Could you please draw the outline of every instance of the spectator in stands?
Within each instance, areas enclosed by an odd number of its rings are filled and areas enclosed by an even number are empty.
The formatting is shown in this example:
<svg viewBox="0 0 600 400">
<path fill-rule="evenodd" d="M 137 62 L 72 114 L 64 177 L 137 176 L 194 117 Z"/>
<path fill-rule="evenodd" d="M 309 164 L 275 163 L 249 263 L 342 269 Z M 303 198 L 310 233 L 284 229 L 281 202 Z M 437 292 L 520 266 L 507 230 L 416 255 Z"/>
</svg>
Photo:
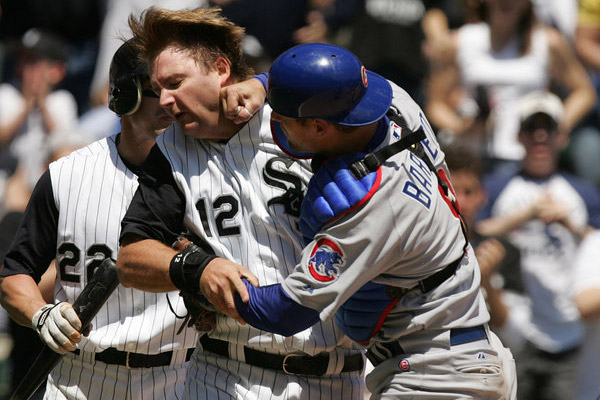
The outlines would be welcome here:
<svg viewBox="0 0 600 400">
<path fill-rule="evenodd" d="M 77 121 L 77 106 L 73 95 L 65 90 L 54 90 L 66 74 L 65 62 L 67 55 L 64 42 L 52 34 L 36 29 L 31 29 L 24 34 L 15 52 L 17 73 L 20 83 L 19 88 L 7 83 L 0 84 L 0 144 L 17 162 L 24 170 L 27 184 L 32 188 L 44 170 L 48 152 L 48 142 L 53 133 L 75 125 Z"/>
<path fill-rule="evenodd" d="M 34 27 L 61 37 L 68 51 L 67 66 L 67 73 L 60 85 L 60 89 L 65 89 L 72 93 L 76 100 L 79 114 L 85 112 L 89 106 L 89 89 L 98 50 L 98 37 L 106 6 L 106 0 L 53 0 L 50 7 L 48 2 L 37 0 L 0 0 L 2 11 L 0 26 L 0 41 L 18 40 L 28 30 Z M 5 75 L 0 75 L 1 79 L 6 82 L 12 82 L 12 76 L 11 59 L 6 59 Z"/>
<path fill-rule="evenodd" d="M 576 380 L 578 351 L 583 341 L 583 327 L 573 298 L 569 295 L 574 276 L 573 260 L 577 254 L 579 242 L 591 228 L 600 228 L 600 194 L 597 188 L 558 169 L 558 156 L 566 144 L 567 134 L 558 127 L 563 118 L 563 105 L 557 96 L 549 92 L 542 91 L 528 94 L 521 99 L 517 107 L 520 124 L 518 138 L 526 151 L 518 172 L 498 174 L 487 179 L 485 187 L 490 199 L 476 228 L 484 235 L 505 236 L 521 253 L 521 274 L 531 314 L 529 319 L 521 324 L 527 341 L 519 352 L 514 349 L 518 378 L 518 399 L 573 399 Z"/>
<path fill-rule="evenodd" d="M 428 99 L 425 111 L 433 125 L 445 133 L 440 133 L 442 142 L 443 137 L 467 140 L 477 143 L 480 150 L 486 157 L 486 170 L 515 169 L 525 153 L 517 138 L 519 123 L 517 106 L 519 98 L 531 91 L 550 89 L 551 85 L 558 85 L 566 94 L 564 100 L 564 114 L 557 128 L 566 135 L 589 111 L 595 100 L 595 94 L 587 74 L 575 55 L 569 43 L 556 29 L 536 23 L 531 0 L 489 0 L 480 4 L 481 22 L 464 25 L 453 33 L 452 39 L 455 57 L 450 61 L 435 67 L 428 83 Z"/>
<path fill-rule="evenodd" d="M 430 39 L 435 43 L 445 42 L 444 36 L 448 34 L 448 28 L 455 29 L 463 23 L 463 13 L 460 3 L 454 0 L 352 0 L 347 3 L 354 4 L 359 8 L 351 25 L 351 36 L 346 46 L 358 56 L 369 69 L 395 82 L 405 90 L 422 106 L 424 105 L 424 89 L 423 85 L 428 74 L 429 63 L 423 47 Z M 348 7 L 345 0 L 336 0 L 340 7 Z M 432 50 L 428 54 L 441 54 L 438 48 L 436 52 Z"/>
</svg>

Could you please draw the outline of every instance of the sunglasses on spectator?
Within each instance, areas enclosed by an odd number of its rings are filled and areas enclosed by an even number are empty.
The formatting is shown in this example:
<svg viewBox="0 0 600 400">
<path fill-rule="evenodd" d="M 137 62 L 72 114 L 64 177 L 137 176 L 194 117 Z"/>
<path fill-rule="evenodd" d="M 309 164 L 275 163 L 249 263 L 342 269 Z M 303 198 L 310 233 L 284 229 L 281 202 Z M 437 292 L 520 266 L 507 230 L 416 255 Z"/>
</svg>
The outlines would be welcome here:
<svg viewBox="0 0 600 400">
<path fill-rule="evenodd" d="M 544 119 L 536 118 L 532 118 L 532 119 L 524 121 L 521 126 L 521 130 L 527 133 L 532 133 L 539 129 L 541 129 L 551 133 L 557 132 L 558 128 L 558 124 L 553 120 L 549 118 L 542 118 Z"/>
</svg>

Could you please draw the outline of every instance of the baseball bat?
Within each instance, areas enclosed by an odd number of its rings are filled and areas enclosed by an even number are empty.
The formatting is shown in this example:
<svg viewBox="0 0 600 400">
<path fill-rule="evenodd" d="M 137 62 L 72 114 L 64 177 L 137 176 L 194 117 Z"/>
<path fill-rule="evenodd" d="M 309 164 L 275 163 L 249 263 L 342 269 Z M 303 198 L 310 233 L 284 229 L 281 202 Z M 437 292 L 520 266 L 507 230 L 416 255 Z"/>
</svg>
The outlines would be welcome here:
<svg viewBox="0 0 600 400">
<path fill-rule="evenodd" d="M 115 261 L 107 257 L 98 267 L 90 280 L 72 305 L 81 320 L 82 325 L 82 329 L 88 326 L 94 317 L 107 300 L 119 283 Z M 33 364 L 32 365 L 11 396 L 10 400 L 28 400 L 47 377 L 63 355 L 55 352 L 45 345 Z"/>
</svg>

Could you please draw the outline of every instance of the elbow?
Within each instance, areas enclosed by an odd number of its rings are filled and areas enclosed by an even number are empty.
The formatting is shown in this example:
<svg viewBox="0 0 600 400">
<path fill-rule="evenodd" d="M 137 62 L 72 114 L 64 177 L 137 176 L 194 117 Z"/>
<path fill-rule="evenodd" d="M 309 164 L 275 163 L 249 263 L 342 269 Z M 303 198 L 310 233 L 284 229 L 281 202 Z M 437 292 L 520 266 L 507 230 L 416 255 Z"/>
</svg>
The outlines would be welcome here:
<svg viewBox="0 0 600 400">
<path fill-rule="evenodd" d="M 4 278 L 0 278 L 0 305 L 5 309 L 7 309 L 6 292 L 4 289 L 3 282 L 4 284 Z"/>
</svg>

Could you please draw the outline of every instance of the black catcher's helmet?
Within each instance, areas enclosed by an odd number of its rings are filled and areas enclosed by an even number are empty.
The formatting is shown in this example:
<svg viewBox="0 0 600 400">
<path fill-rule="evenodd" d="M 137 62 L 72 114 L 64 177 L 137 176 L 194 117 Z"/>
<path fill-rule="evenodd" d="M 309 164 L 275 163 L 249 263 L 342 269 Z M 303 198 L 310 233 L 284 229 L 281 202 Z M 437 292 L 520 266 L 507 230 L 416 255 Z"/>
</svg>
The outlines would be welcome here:
<svg viewBox="0 0 600 400">
<path fill-rule="evenodd" d="M 138 51 L 133 44 L 135 39 L 130 39 L 122 45 L 115 53 L 111 62 L 109 74 L 109 108 L 119 115 L 128 115 L 133 113 L 138 109 L 141 102 L 142 93 L 140 77 L 147 76 L 148 72 L 147 64 L 141 59 Z"/>
</svg>

